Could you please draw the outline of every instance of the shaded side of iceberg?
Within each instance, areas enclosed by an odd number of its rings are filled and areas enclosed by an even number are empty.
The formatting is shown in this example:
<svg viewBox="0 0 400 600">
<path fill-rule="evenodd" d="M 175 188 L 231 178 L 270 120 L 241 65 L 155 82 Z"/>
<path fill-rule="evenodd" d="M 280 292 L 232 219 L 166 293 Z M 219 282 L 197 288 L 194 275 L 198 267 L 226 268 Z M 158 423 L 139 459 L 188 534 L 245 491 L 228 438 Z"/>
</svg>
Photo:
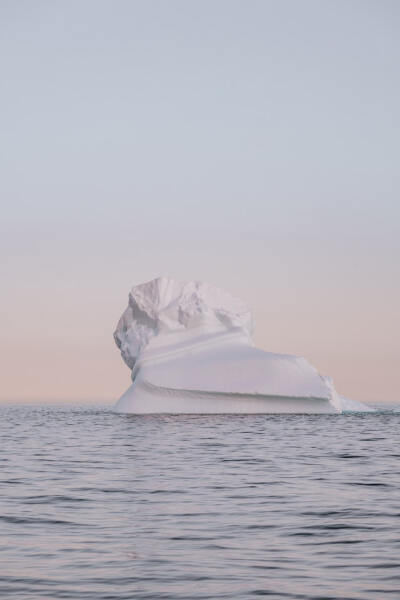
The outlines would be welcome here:
<svg viewBox="0 0 400 600">
<path fill-rule="evenodd" d="M 167 278 L 160 278 L 133 288 L 129 295 L 129 303 L 118 324 L 114 337 L 124 360 L 132 372 L 132 384 L 116 404 L 116 411 L 136 414 L 157 413 L 214 414 L 220 413 L 341 413 L 346 402 L 337 394 L 330 378 L 322 376 L 304 358 L 262 351 L 254 347 L 251 338 L 253 317 L 246 305 L 221 290 L 200 282 L 182 282 Z"/>
</svg>

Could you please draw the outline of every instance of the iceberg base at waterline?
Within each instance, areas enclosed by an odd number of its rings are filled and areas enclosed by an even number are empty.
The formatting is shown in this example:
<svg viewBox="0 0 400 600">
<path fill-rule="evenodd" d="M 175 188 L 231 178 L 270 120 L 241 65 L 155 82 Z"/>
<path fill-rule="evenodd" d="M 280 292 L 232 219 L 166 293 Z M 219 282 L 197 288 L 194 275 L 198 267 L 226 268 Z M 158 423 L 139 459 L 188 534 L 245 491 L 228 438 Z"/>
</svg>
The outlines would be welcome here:
<svg viewBox="0 0 400 600">
<path fill-rule="evenodd" d="M 115 410 L 122 413 L 145 414 L 163 413 L 172 414 L 339 413 L 346 410 L 346 400 L 337 394 L 330 378 L 322 376 L 305 358 L 263 351 L 254 347 L 251 339 L 252 327 L 252 314 L 244 304 L 221 290 L 200 282 L 182 282 L 167 278 L 160 278 L 134 287 L 129 294 L 129 303 L 118 324 L 114 337 L 124 360 L 132 372 L 132 384 L 117 402 Z M 353 410 L 362 410 L 363 406 L 353 402 Z"/>
</svg>

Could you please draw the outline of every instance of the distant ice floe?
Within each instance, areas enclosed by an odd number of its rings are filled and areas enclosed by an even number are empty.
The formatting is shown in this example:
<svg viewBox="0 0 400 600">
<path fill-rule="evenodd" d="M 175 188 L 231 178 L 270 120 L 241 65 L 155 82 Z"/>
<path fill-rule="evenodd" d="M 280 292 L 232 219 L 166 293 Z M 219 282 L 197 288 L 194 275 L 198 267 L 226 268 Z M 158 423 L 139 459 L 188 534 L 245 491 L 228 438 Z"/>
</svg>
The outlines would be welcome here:
<svg viewBox="0 0 400 600">
<path fill-rule="evenodd" d="M 343 396 L 340 396 L 341 403 L 342 407 L 342 412 L 376 412 L 375 408 L 369 406 L 354 400 L 349 399 Z"/>
<path fill-rule="evenodd" d="M 204 283 L 193 281 L 185 282 L 164 277 L 133 287 L 129 295 L 129 303 L 117 325 L 114 338 L 125 362 L 132 371 L 132 384 L 116 404 L 116 411 L 137 414 L 166 413 L 178 414 L 265 413 L 333 413 L 374 410 L 338 395 L 330 378 L 322 376 L 305 358 L 263 351 L 254 347 L 251 337 L 253 326 L 252 313 L 245 304 L 222 290 Z"/>
</svg>

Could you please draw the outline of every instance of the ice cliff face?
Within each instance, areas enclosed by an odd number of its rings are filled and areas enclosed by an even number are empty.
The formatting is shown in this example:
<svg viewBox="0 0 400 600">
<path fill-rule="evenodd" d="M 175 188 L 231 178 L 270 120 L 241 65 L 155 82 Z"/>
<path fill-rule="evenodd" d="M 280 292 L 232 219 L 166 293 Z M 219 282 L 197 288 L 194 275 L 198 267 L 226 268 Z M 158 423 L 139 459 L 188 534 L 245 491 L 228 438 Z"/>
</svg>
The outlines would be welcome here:
<svg viewBox="0 0 400 600">
<path fill-rule="evenodd" d="M 137 359 L 144 351 L 152 338 L 168 334 L 175 334 L 175 338 L 192 336 L 197 337 L 202 334 L 221 333 L 231 330 L 240 330 L 250 338 L 252 331 L 252 314 L 245 304 L 222 290 L 207 284 L 194 281 L 185 282 L 163 277 L 134 287 L 129 294 L 129 304 L 118 323 L 114 336 L 117 345 L 120 349 L 123 358 L 129 368 L 133 368 Z M 171 335 L 165 341 L 172 341 Z"/>
<path fill-rule="evenodd" d="M 346 409 L 345 402 L 336 392 L 331 379 L 322 376 L 305 358 L 263 351 L 254 347 L 251 339 L 252 327 L 252 314 L 245 304 L 219 289 L 200 282 L 184 282 L 166 278 L 159 278 L 133 288 L 129 295 L 129 303 L 118 324 L 114 336 L 125 362 L 132 371 L 132 384 L 118 402 L 116 409 L 121 412 L 144 413 L 333 413 Z"/>
</svg>

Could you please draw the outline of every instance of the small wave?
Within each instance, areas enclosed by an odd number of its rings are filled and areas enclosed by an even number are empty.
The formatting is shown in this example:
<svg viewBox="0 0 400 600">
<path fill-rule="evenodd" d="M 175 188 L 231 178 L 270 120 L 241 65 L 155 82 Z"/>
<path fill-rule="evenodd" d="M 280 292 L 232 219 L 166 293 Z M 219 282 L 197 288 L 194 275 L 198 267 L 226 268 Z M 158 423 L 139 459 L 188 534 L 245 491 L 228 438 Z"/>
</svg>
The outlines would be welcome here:
<svg viewBox="0 0 400 600">
<path fill-rule="evenodd" d="M 39 517 L 21 517 L 6 515 L 0 515 L 0 521 L 5 523 L 20 524 L 37 524 L 44 525 L 42 524 L 59 525 L 64 525 L 80 527 L 79 523 L 57 519 L 50 519 Z"/>
</svg>

